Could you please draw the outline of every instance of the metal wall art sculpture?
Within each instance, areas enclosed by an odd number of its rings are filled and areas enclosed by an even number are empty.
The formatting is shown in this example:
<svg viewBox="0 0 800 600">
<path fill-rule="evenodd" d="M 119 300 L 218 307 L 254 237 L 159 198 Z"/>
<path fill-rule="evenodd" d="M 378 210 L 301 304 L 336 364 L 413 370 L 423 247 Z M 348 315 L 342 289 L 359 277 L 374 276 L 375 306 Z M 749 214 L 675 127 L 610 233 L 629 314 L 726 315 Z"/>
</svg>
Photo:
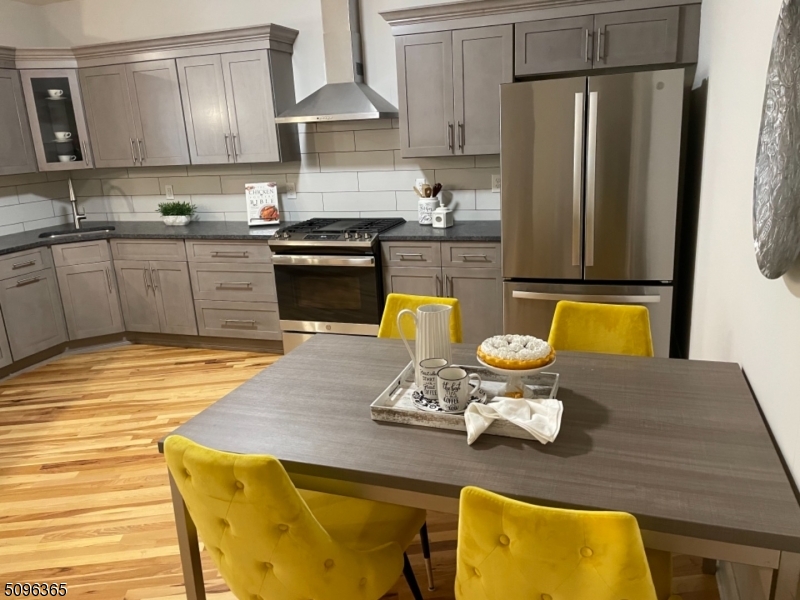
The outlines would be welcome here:
<svg viewBox="0 0 800 600">
<path fill-rule="evenodd" d="M 785 274 L 792 266 L 800 254 L 800 0 L 784 0 L 776 29 L 768 72 L 755 173 L 754 200 L 753 210 L 755 249 L 759 268 L 766 278 L 775 279 Z"/>
</svg>

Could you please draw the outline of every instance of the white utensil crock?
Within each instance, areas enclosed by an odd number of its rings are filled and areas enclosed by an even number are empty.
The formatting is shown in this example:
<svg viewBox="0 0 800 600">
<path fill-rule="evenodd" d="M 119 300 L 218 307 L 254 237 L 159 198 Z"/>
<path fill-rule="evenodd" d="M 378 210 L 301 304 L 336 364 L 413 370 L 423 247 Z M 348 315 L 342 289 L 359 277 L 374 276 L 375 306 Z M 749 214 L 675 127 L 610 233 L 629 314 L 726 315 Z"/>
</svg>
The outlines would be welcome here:
<svg viewBox="0 0 800 600">
<path fill-rule="evenodd" d="M 399 312 L 397 318 L 398 329 L 402 339 L 405 344 L 415 368 L 415 382 L 418 389 L 422 389 L 422 380 L 419 362 L 429 358 L 441 358 L 451 362 L 450 320 L 451 310 L 450 306 L 438 304 L 421 305 L 416 312 L 406 309 Z M 416 354 L 412 351 L 408 341 L 403 333 L 401 319 L 406 313 L 414 319 L 416 327 L 416 336 L 415 340 Z"/>
</svg>

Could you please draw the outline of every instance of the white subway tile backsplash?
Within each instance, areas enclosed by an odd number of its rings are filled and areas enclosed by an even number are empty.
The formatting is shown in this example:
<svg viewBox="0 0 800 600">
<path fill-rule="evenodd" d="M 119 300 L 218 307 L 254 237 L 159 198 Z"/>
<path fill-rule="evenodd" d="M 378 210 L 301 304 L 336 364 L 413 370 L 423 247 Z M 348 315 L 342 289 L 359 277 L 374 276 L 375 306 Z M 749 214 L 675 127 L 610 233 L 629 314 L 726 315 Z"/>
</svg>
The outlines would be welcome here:
<svg viewBox="0 0 800 600">
<path fill-rule="evenodd" d="M 500 166 L 500 155 L 499 154 L 495 155 L 484 155 L 476 156 L 475 159 L 476 163 L 475 166 L 481 168 L 492 168 L 490 167 L 499 168 Z"/>
<path fill-rule="evenodd" d="M 272 182 L 277 183 L 281 189 L 286 181 L 286 175 L 278 174 L 264 175 L 262 174 L 256 175 L 252 175 L 229 176 L 221 176 L 221 194 L 240 194 L 244 195 L 246 185 L 251 183 Z M 197 194 L 204 193 L 212 194 L 220 192 L 196 192 Z"/>
<path fill-rule="evenodd" d="M 25 222 L 24 225 L 25 230 L 28 231 L 70 223 L 70 217 L 66 216 L 56 216 L 43 219 Z"/>
<path fill-rule="evenodd" d="M 392 170 L 394 167 L 394 154 L 390 151 L 376 151 L 374 152 L 342 152 L 324 153 L 319 155 L 320 165 L 321 172 L 366 171 L 379 171 Z"/>
<path fill-rule="evenodd" d="M 67 181 L 60 181 L 58 182 L 52 182 L 23 185 L 17 186 L 17 193 L 20 203 L 38 202 L 58 198 L 65 198 L 69 196 Z"/>
<path fill-rule="evenodd" d="M 500 220 L 500 211 L 482 210 L 456 210 L 454 214 L 455 221 L 458 222 L 459 220 L 464 221 L 489 220 Z"/>
<path fill-rule="evenodd" d="M 356 218 L 360 217 L 360 213 L 357 211 L 352 211 L 330 212 L 327 211 L 321 215 L 319 212 L 289 212 L 282 215 L 282 219 L 284 222 L 299 221 L 315 218 L 322 216 L 326 218 L 337 218 L 341 219 L 346 218 Z"/>
<path fill-rule="evenodd" d="M 200 221 L 224 221 L 226 220 L 224 212 L 204 212 L 196 214 L 195 220 Z"/>
<path fill-rule="evenodd" d="M 416 171 L 398 171 L 364 172 L 358 174 L 359 188 L 362 191 L 413 191 L 413 187 L 417 178 L 425 178 L 430 182 L 434 182 L 434 171 L 414 170 Z"/>
<path fill-rule="evenodd" d="M 447 206 L 455 209 L 472 210 L 476 209 L 476 194 L 475 190 L 443 190 L 440 195 L 442 202 Z"/>
<path fill-rule="evenodd" d="M 283 212 L 322 212 L 324 209 L 322 193 L 297 193 L 294 199 L 287 198 L 285 194 L 281 196 L 281 207 Z"/>
<path fill-rule="evenodd" d="M 400 148 L 400 139 L 398 130 L 392 129 L 382 129 L 380 130 L 364 130 L 355 132 L 355 149 L 359 151 L 367 151 L 392 150 Z"/>
<path fill-rule="evenodd" d="M 384 192 L 355 192 L 323 193 L 323 200 L 325 211 L 362 211 L 366 210 L 383 211 L 392 211 L 396 210 L 396 198 L 394 192 L 390 191 Z"/>
<path fill-rule="evenodd" d="M 116 178 L 112 179 L 102 179 L 102 188 L 103 194 L 107 196 L 120 195 L 124 196 L 141 195 L 157 195 L 161 193 L 159 185 L 159 179 L 155 178 Z"/>
<path fill-rule="evenodd" d="M 416 211 L 418 207 L 419 196 L 414 191 L 396 191 L 397 209 L 399 211 Z"/>
<path fill-rule="evenodd" d="M 84 180 L 73 180 L 73 188 L 76 198 L 84 197 L 99 196 L 103 195 L 102 181 L 99 179 L 88 179 Z"/>
<path fill-rule="evenodd" d="M 69 172 L 73 181 L 83 179 L 115 179 L 128 178 L 128 169 L 124 168 L 108 168 L 104 169 L 88 169 Z"/>
<path fill-rule="evenodd" d="M 320 172 L 320 167 L 319 154 L 314 153 L 310 154 L 301 154 L 301 160 L 292 162 L 282 163 L 258 163 L 251 165 L 251 172 L 254 174 L 283 174 L 309 172 Z"/>
<path fill-rule="evenodd" d="M 180 200 L 190 202 L 196 206 L 199 213 L 220 213 L 241 211 L 245 210 L 246 204 L 245 195 L 242 188 L 242 193 L 236 194 L 202 195 L 193 195 L 188 198 L 180 198 Z"/>
<path fill-rule="evenodd" d="M 492 192 L 491 190 L 476 190 L 476 208 L 480 210 L 500 210 L 501 204 L 501 194 Z"/>
<path fill-rule="evenodd" d="M 159 178 L 168 177 L 185 177 L 187 174 L 187 166 L 173 166 L 153 167 L 143 166 L 145 167 L 128 168 L 128 176 L 131 178 L 150 178 L 155 177 Z"/>
<path fill-rule="evenodd" d="M 250 174 L 252 165 L 248 164 L 221 164 L 217 165 L 192 165 L 187 167 L 187 175 L 192 176 L 233 175 L 243 175 Z"/>
<path fill-rule="evenodd" d="M 48 181 L 63 181 L 69 179 L 71 174 L 69 171 L 53 171 L 49 172 L 46 172 L 46 176 Z"/>
<path fill-rule="evenodd" d="M 158 204 L 168 201 L 162 196 L 135 196 L 131 198 L 131 204 L 133 208 L 133 212 L 142 213 L 149 213 L 153 214 L 158 213 Z M 191 197 L 182 197 L 176 196 L 176 201 L 189 201 Z"/>
<path fill-rule="evenodd" d="M 483 169 L 475 168 L 473 169 L 437 169 L 435 172 L 436 181 L 442 184 L 444 189 L 457 190 L 466 190 L 491 189 L 491 176 L 498 171 L 495 169 Z"/>
<path fill-rule="evenodd" d="M 87 213 L 129 213 L 134 212 L 134 203 L 131 196 L 101 196 L 82 198 L 78 203 L 79 209 L 83 210 Z"/>
<path fill-rule="evenodd" d="M 172 185 L 174 195 L 180 195 L 203 194 L 218 194 L 222 192 L 220 176 L 188 176 L 186 177 L 177 177 L 159 178 L 160 186 L 160 194 L 166 194 L 165 185 Z"/>
<path fill-rule="evenodd" d="M 417 221 L 418 217 L 418 213 L 415 211 L 361 211 L 359 216 L 363 218 L 390 218 L 395 217 L 404 218 L 408 221 L 413 222 Z"/>
<path fill-rule="evenodd" d="M 247 214 L 245 210 L 241 212 L 225 212 L 225 221 L 232 222 L 247 222 Z"/>
<path fill-rule="evenodd" d="M 16 204 L 3 207 L 0 207 L 0 223 L 7 225 L 20 223 L 52 217 L 54 216 L 52 201 L 47 200 L 38 202 L 30 202 L 23 204 Z"/>
<path fill-rule="evenodd" d="M 23 223 L 17 223 L 19 224 L 7 225 L 0 225 L 0 235 L 8 235 L 25 231 Z"/>
<path fill-rule="evenodd" d="M 401 154 L 401 150 L 395 150 L 395 170 L 420 170 L 443 169 L 466 169 L 475 167 L 475 157 L 471 156 L 429 157 L 431 158 L 402 158 Z"/>
<path fill-rule="evenodd" d="M 12 175 L 0 176 L 0 187 L 23 185 L 35 183 L 40 183 L 48 181 L 47 177 L 45 173 L 31 173 L 27 174 Z"/>
<path fill-rule="evenodd" d="M 355 151 L 354 131 L 343 131 L 341 132 L 317 133 L 307 133 L 299 135 L 301 153 L 305 154 L 309 153 L 340 152 Z"/>
<path fill-rule="evenodd" d="M 370 120 L 330 122 L 321 122 L 316 124 L 316 132 L 322 132 L 355 131 L 363 130 L 392 129 L 391 119 L 372 119 Z"/>
<path fill-rule="evenodd" d="M 297 192 L 325 192 L 348 191 L 359 191 L 359 174 L 355 172 L 345 172 L 343 173 L 309 173 L 291 174 L 286 176 L 287 181 L 295 184 Z"/>
<path fill-rule="evenodd" d="M 0 207 L 19 203 L 16 186 L 9 186 L 7 187 L 0 187 Z"/>
</svg>

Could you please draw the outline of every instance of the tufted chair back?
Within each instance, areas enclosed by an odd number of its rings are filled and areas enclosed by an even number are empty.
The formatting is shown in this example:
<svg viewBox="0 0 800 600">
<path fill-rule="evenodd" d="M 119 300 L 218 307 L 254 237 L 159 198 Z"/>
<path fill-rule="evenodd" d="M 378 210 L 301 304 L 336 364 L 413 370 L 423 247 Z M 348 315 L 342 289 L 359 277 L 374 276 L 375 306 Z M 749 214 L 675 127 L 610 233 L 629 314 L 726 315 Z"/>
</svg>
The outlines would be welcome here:
<svg viewBox="0 0 800 600">
<path fill-rule="evenodd" d="M 462 318 L 458 299 L 391 293 L 387 297 L 383 314 L 377 337 L 400 339 L 400 332 L 397 325 L 397 316 L 404 308 L 415 312 L 421 306 L 431 304 L 441 304 L 451 306 L 450 323 L 450 337 L 452 343 L 462 343 Z M 412 318 L 407 317 L 401 322 L 405 337 L 410 340 L 416 339 L 416 332 Z"/>
<path fill-rule="evenodd" d="M 456 600 L 657 600 L 637 521 L 627 513 L 574 511 L 546 508 L 515 501 L 478 488 L 468 487 L 461 492 L 457 555 Z"/>
<path fill-rule="evenodd" d="M 555 350 L 604 353 L 652 357 L 654 354 L 648 308 L 641 306 L 618 305 L 565 301 L 561 301 L 557 304 L 548 342 Z"/>
<path fill-rule="evenodd" d="M 403 550 L 394 542 L 370 551 L 356 551 L 337 543 L 318 522 L 296 489 L 279 461 L 273 457 L 225 453 L 203 447 L 181 436 L 173 435 L 166 439 L 164 449 L 168 467 L 202 539 L 224 579 L 239 600 L 376 600 L 392 587 L 403 565 Z"/>
</svg>

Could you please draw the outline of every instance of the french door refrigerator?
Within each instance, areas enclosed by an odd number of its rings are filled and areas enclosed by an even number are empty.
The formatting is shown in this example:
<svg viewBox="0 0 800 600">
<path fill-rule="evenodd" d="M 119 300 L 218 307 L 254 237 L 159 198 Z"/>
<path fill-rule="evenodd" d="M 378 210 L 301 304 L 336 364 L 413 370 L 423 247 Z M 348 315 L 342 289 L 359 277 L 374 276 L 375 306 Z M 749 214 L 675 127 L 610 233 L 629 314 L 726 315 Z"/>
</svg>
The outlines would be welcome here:
<svg viewBox="0 0 800 600">
<path fill-rule="evenodd" d="M 504 330 L 547 338 L 557 301 L 564 300 L 644 305 L 649 309 L 656 356 L 669 356 L 670 344 L 684 98 L 684 69 L 676 69 L 507 84 L 501 86 L 502 262 L 504 282 Z"/>
</svg>

